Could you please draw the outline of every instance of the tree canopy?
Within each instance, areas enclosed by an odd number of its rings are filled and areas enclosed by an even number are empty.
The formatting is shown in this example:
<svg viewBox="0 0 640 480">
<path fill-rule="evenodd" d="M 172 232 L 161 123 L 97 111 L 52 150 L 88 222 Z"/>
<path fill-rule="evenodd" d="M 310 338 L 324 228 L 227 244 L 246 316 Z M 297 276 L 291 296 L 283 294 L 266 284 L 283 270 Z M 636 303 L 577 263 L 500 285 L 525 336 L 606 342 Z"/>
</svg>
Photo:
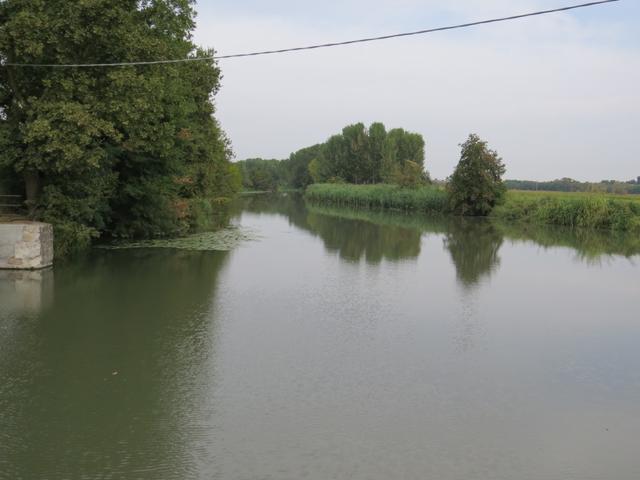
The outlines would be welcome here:
<svg viewBox="0 0 640 480">
<path fill-rule="evenodd" d="M 472 133 L 465 142 L 461 144 L 461 158 L 454 172 L 448 182 L 448 188 L 451 207 L 454 212 L 463 215 L 480 216 L 489 214 L 494 206 L 502 201 L 506 189 L 501 177 L 506 170 L 502 160 L 496 152 L 488 148 L 487 143 Z"/>
<path fill-rule="evenodd" d="M 83 244 L 102 234 L 121 237 L 170 235 L 185 232 L 216 211 L 239 187 L 239 174 L 230 163 L 230 144 L 214 117 L 213 96 L 219 89 L 220 71 L 213 60 L 178 64 L 101 68 L 23 68 L 7 67 L 0 69 L 0 172 L 11 190 L 26 194 L 33 217 L 54 223 L 61 248 Z M 70 2 L 62 0 L 7 0 L 0 3 L 0 60 L 4 63 L 103 63 L 208 56 L 213 52 L 199 49 L 192 41 L 195 13 L 192 0 L 97 0 L 90 2 Z"/>
<path fill-rule="evenodd" d="M 403 183 L 414 184 L 423 183 L 428 180 L 428 174 L 424 171 L 425 151 L 425 142 L 420 134 L 408 132 L 400 128 L 387 131 L 383 123 L 374 123 L 367 129 L 364 124 L 358 123 L 344 128 L 341 133 L 333 136 L 321 147 L 316 164 L 312 168 L 312 175 L 315 182 L 340 181 L 357 184 L 385 183 Z M 412 177 L 408 182 L 406 177 Z"/>
<path fill-rule="evenodd" d="M 382 123 L 374 123 L 367 129 L 362 122 L 344 127 L 341 133 L 331 136 L 326 142 L 301 149 L 291 154 L 288 159 L 280 161 L 259 159 L 248 159 L 238 163 L 243 173 L 243 188 L 250 190 L 274 190 L 278 187 L 287 186 L 302 190 L 312 183 L 341 182 L 357 184 L 393 183 L 408 187 L 413 187 L 430 182 L 428 173 L 424 170 L 425 152 L 425 142 L 420 134 L 408 132 L 400 128 L 393 129 L 388 132 Z"/>
<path fill-rule="evenodd" d="M 242 186 L 245 191 L 276 191 L 280 187 L 288 185 L 288 173 L 284 162 L 276 159 L 271 159 L 251 158 L 236 163 L 240 171 L 242 178 Z"/>
</svg>

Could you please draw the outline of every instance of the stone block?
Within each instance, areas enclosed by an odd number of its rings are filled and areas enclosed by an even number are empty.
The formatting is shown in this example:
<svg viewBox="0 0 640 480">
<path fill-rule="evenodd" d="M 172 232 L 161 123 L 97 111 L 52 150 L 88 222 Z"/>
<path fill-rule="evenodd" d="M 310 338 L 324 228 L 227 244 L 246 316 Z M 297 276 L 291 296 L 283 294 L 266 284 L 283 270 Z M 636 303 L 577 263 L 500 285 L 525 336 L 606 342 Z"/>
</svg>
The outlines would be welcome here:
<svg viewBox="0 0 640 480">
<path fill-rule="evenodd" d="M 53 262 L 53 227 L 49 224 L 34 222 L 13 222 L 0 224 L 0 269 L 25 269 L 29 270 L 49 267 Z"/>
</svg>

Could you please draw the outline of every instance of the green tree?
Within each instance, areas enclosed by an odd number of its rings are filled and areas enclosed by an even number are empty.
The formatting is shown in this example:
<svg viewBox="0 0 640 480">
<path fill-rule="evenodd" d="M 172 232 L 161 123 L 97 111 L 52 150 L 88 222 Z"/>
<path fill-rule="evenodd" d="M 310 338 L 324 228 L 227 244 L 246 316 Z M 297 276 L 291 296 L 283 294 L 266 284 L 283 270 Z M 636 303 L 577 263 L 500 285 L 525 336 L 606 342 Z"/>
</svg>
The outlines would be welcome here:
<svg viewBox="0 0 640 480">
<path fill-rule="evenodd" d="M 280 187 L 287 185 L 288 179 L 288 173 L 284 161 L 273 159 L 266 160 L 259 158 L 254 158 L 241 161 L 236 163 L 241 172 L 243 189 L 247 190 L 266 191 L 275 191 Z"/>
<path fill-rule="evenodd" d="M 294 188 L 303 188 L 314 182 L 310 172 L 310 164 L 313 160 L 318 158 L 320 154 L 321 145 L 312 145 L 314 146 L 304 148 L 295 152 L 290 155 L 289 159 L 285 161 L 288 176 L 287 180 L 289 185 Z"/>
<path fill-rule="evenodd" d="M 363 123 L 358 123 L 345 127 L 342 132 L 342 136 L 344 145 L 342 164 L 344 165 L 344 173 L 341 177 L 348 182 L 357 184 L 366 183 L 371 176 L 371 171 L 368 133 Z"/>
<path fill-rule="evenodd" d="M 81 245 L 102 234 L 125 237 L 181 234 L 194 226 L 204 204 L 207 210 L 218 210 L 236 190 L 238 174 L 230 164 L 230 145 L 215 119 L 212 98 L 219 88 L 220 73 L 214 61 L 210 60 L 180 64 L 102 68 L 0 68 L 0 173 L 27 195 L 33 217 L 54 223 L 59 249 Z M 62 0 L 6 0 L 0 3 L 0 62 L 5 63 L 105 63 L 208 56 L 213 53 L 196 48 L 191 39 L 194 23 L 194 0 L 96 0 L 89 2 L 70 2 Z"/>
<path fill-rule="evenodd" d="M 383 149 L 380 171 L 380 177 L 386 183 L 400 183 L 400 179 L 405 178 L 407 173 L 413 169 L 411 165 L 407 166 L 407 162 L 418 166 L 421 171 L 424 171 L 425 145 L 424 139 L 420 134 L 408 132 L 400 128 L 389 130 Z M 423 178 L 425 181 L 429 178 L 425 171 Z"/>
<path fill-rule="evenodd" d="M 477 135 L 471 134 L 461 146 L 461 158 L 453 174 L 448 180 L 448 189 L 451 207 L 454 212 L 462 215 L 481 216 L 489 214 L 495 205 L 502 201 L 506 189 L 501 177 L 505 172 L 505 167 L 496 151 L 489 149 L 486 142 L 481 140 Z"/>
<path fill-rule="evenodd" d="M 424 169 L 425 143 L 421 135 L 400 129 L 394 129 L 388 132 L 382 123 L 374 123 L 367 129 L 361 122 L 344 128 L 341 134 L 332 136 L 320 149 L 320 154 L 312 168 L 314 181 L 343 181 L 356 184 L 362 184 L 383 182 L 390 183 L 407 183 L 413 185 L 426 182 L 430 179 Z"/>
<path fill-rule="evenodd" d="M 371 124 L 368 131 L 369 149 L 369 162 L 370 168 L 369 175 L 370 175 L 368 183 L 378 183 L 382 181 L 381 172 L 384 154 L 384 150 L 387 134 L 384 124 L 378 122 Z"/>
</svg>

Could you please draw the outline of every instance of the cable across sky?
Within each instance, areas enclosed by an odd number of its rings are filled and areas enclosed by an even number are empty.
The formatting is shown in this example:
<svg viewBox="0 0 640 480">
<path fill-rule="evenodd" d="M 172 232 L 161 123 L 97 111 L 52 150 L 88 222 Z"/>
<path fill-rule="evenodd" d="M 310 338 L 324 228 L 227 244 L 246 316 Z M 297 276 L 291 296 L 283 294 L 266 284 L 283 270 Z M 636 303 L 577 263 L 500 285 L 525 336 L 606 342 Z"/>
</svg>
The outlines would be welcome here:
<svg viewBox="0 0 640 480">
<path fill-rule="evenodd" d="M 0 67 L 43 68 L 76 68 L 115 67 L 145 65 L 171 64 L 191 62 L 229 59 L 279 54 L 364 43 L 404 37 L 422 35 L 431 33 L 509 21 L 589 7 L 616 2 L 620 0 L 600 0 L 586 3 L 508 16 L 428 29 L 378 36 L 342 41 L 273 50 L 258 51 L 225 55 L 220 55 L 163 60 L 134 62 L 67 64 L 44 64 L 10 63 L 0 64 Z"/>
</svg>

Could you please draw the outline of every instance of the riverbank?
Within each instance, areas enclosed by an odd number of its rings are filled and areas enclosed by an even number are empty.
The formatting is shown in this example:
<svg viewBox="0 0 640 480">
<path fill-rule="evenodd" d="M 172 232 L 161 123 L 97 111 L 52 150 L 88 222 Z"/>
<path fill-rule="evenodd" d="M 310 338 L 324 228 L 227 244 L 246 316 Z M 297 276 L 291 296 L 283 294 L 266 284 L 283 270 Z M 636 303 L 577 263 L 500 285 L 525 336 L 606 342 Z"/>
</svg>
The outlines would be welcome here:
<svg viewBox="0 0 640 480">
<path fill-rule="evenodd" d="M 640 197 L 625 195 L 619 195 L 592 193 L 568 193 L 509 191 L 504 204 L 497 206 L 491 214 L 494 217 L 510 221 L 518 221 L 537 224 L 546 224 L 620 231 L 640 232 Z"/>
<path fill-rule="evenodd" d="M 504 202 L 493 210 L 491 217 L 512 222 L 555 225 L 618 231 L 640 232 L 640 197 L 633 196 L 592 193 L 568 193 L 510 191 L 506 194 Z M 412 189 L 389 185 L 313 184 L 306 189 L 305 198 L 313 203 L 324 205 L 344 206 L 361 208 L 382 209 L 445 214 L 450 213 L 447 192 L 439 186 L 428 186 Z"/>
<path fill-rule="evenodd" d="M 379 209 L 388 209 L 419 212 L 438 213 L 446 212 L 448 208 L 447 192 L 436 186 L 426 186 L 418 188 L 405 188 L 395 185 L 384 184 L 364 185 L 342 184 L 314 184 L 306 188 L 305 198 L 311 202 L 329 205 Z"/>
</svg>

